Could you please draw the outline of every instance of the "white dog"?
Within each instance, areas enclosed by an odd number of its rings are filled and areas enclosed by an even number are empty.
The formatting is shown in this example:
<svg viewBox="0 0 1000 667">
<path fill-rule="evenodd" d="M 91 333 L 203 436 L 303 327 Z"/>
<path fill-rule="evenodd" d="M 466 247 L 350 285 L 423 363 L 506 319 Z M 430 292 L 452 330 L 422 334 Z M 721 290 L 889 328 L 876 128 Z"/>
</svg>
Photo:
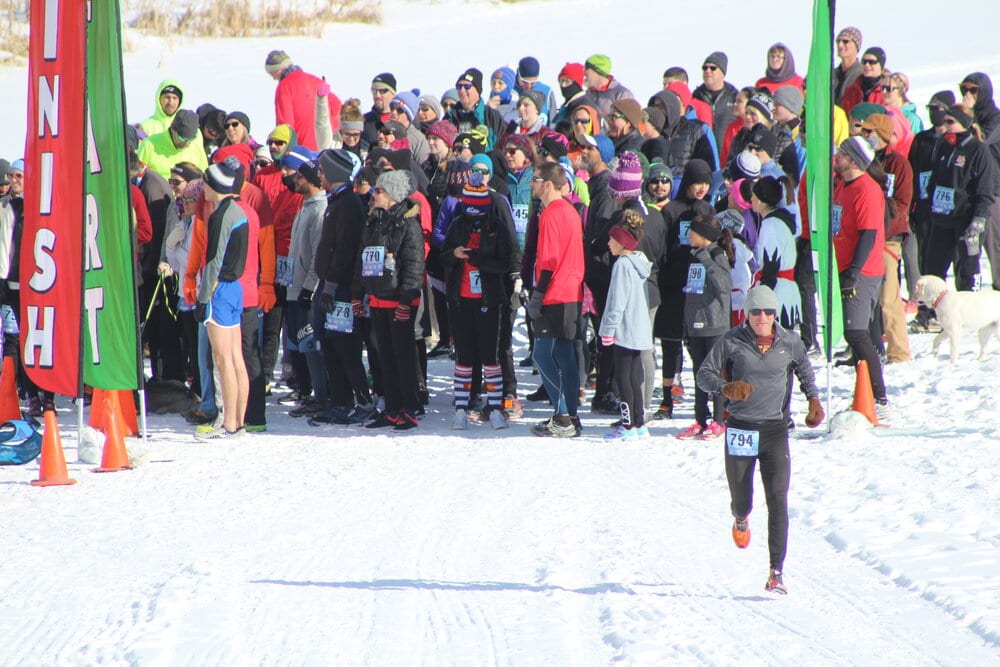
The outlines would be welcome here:
<svg viewBox="0 0 1000 667">
<path fill-rule="evenodd" d="M 921 277 L 917 283 L 914 296 L 917 301 L 935 310 L 938 319 L 943 329 L 935 338 L 932 345 L 932 354 L 936 357 L 940 345 L 948 338 L 950 342 L 950 363 L 957 363 L 960 338 L 963 330 L 977 331 L 980 345 L 979 361 L 986 359 L 986 346 L 991 334 L 996 334 L 1000 339 L 1000 292 L 992 290 L 980 291 L 950 291 L 943 279 L 933 275 L 926 275 Z"/>
</svg>

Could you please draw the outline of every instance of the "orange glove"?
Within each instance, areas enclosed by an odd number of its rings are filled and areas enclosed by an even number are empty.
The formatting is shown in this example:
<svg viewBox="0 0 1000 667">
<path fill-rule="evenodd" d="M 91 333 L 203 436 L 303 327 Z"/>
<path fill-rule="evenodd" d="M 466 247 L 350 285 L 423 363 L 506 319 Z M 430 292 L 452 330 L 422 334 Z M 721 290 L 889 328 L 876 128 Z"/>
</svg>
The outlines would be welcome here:
<svg viewBox="0 0 1000 667">
<path fill-rule="evenodd" d="M 726 383 L 722 388 L 722 393 L 724 397 L 734 401 L 742 401 L 747 399 L 754 390 L 754 386 L 742 380 Z"/>
<path fill-rule="evenodd" d="M 267 314 L 276 304 L 276 296 L 274 290 L 273 285 L 266 283 L 261 283 L 258 288 L 258 308 Z"/>
<path fill-rule="evenodd" d="M 191 304 L 196 304 L 197 300 L 197 286 L 196 279 L 185 277 L 183 284 L 183 296 L 186 303 Z"/>
<path fill-rule="evenodd" d="M 809 399 L 807 416 L 805 420 L 806 425 L 811 428 L 815 428 L 823 421 L 825 414 L 821 401 L 818 397 L 814 397 Z"/>
</svg>

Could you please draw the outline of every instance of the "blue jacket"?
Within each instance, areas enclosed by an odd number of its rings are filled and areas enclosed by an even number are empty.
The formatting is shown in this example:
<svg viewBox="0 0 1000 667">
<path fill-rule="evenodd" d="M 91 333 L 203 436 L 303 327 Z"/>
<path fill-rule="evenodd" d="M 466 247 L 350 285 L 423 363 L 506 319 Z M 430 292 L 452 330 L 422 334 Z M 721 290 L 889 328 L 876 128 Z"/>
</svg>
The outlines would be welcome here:
<svg viewBox="0 0 1000 667">
<path fill-rule="evenodd" d="M 614 336 L 616 345 L 624 348 L 641 351 L 652 349 L 654 344 L 645 284 L 652 267 L 652 262 L 639 251 L 620 255 L 612 266 L 611 279 L 606 305 L 599 329 L 599 336 Z"/>
</svg>

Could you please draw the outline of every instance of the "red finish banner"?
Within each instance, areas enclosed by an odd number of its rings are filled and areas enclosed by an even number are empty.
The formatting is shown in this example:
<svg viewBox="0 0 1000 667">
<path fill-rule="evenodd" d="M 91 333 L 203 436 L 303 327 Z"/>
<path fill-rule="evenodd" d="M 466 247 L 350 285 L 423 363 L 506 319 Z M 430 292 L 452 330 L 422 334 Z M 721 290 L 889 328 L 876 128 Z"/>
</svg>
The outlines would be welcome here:
<svg viewBox="0 0 1000 667">
<path fill-rule="evenodd" d="M 23 364 L 30 379 L 41 388 L 74 397 L 79 393 L 81 372 L 82 288 L 84 231 L 86 36 L 86 3 L 79 0 L 32 0 L 30 7 L 30 29 L 28 83 L 28 110 L 25 158 L 24 224 L 20 247 L 20 339 Z"/>
</svg>

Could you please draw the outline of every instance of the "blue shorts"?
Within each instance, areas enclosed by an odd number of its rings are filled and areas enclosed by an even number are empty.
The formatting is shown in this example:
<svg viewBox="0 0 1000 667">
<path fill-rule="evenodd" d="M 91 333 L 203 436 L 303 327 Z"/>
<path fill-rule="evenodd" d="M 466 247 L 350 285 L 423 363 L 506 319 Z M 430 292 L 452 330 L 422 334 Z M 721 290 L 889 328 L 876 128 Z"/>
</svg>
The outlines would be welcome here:
<svg viewBox="0 0 1000 667">
<path fill-rule="evenodd" d="M 243 292 L 241 284 L 237 281 L 231 282 L 218 282 L 207 307 L 206 318 L 206 324 L 210 323 L 222 328 L 232 328 L 241 326 L 243 307 Z"/>
</svg>

